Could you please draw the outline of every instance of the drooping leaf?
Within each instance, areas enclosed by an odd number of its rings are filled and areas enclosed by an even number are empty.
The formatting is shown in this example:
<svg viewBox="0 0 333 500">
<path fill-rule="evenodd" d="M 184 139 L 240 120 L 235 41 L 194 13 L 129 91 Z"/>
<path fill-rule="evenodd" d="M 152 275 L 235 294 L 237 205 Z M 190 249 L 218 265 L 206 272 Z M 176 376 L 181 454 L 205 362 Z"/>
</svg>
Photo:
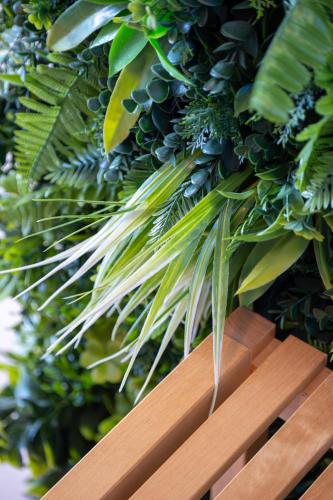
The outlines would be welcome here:
<svg viewBox="0 0 333 500">
<path fill-rule="evenodd" d="M 229 259 L 226 252 L 227 246 L 227 240 L 230 234 L 230 223 L 232 202 L 227 200 L 221 211 L 220 215 L 217 222 L 217 227 L 216 242 L 214 256 L 212 279 L 212 308 L 213 330 L 213 349 L 214 371 L 214 392 L 211 407 L 211 413 L 215 407 L 219 384 L 219 380 L 221 371 L 221 362 L 225 320 L 227 308 L 229 281 Z"/>
<path fill-rule="evenodd" d="M 210 259 L 213 252 L 216 240 L 216 226 L 213 227 L 206 238 L 203 244 L 195 265 L 189 291 L 189 295 L 186 318 L 185 324 L 184 343 L 184 356 L 186 357 L 189 353 L 190 349 L 195 333 L 194 328 L 196 323 L 198 306 L 201 294 L 203 288 Z"/>
</svg>

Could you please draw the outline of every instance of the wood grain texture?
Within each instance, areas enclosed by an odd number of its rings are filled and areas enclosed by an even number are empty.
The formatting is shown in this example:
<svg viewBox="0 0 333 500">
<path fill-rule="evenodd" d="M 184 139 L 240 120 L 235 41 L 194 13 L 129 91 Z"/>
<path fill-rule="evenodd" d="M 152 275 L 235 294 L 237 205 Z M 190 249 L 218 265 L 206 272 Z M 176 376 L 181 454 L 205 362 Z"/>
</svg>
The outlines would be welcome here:
<svg viewBox="0 0 333 500">
<path fill-rule="evenodd" d="M 187 440 L 132 496 L 132 500 L 186 500 L 199 499 L 244 451 L 246 451 L 278 415 L 281 411 L 319 372 L 324 366 L 325 356 L 310 346 L 293 337 L 289 337 L 262 364 Z"/>
<path fill-rule="evenodd" d="M 282 427 L 229 484 L 216 498 L 216 500 L 256 500 L 260 498 L 267 500 L 283 500 L 328 449 L 333 441 L 333 375 L 332 373 Z"/>
<path fill-rule="evenodd" d="M 327 499 L 332 498 L 333 494 L 333 461 L 323 472 L 319 477 L 302 496 L 299 500 L 323 500 Z"/>
<path fill-rule="evenodd" d="M 96 500 L 102 498 L 117 500 L 125 500 L 207 419 L 213 389 L 212 341 L 211 335 L 185 360 L 167 377 L 106 436 L 61 480 L 43 497 L 48 500 Z M 219 402 L 229 396 L 244 380 L 250 373 L 252 350 L 257 354 L 258 349 L 254 332 L 258 332 L 258 343 L 263 346 L 269 343 L 274 333 L 274 325 L 258 315 L 242 308 L 231 314 L 226 323 L 222 363 L 222 381 Z"/>
</svg>

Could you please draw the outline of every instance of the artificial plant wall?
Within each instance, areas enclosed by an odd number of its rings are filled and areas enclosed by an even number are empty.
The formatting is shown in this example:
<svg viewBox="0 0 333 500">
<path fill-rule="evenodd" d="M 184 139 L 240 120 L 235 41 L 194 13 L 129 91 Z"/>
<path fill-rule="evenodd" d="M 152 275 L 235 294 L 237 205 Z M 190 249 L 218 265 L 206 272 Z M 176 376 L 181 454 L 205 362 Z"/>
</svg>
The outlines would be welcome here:
<svg viewBox="0 0 333 500">
<path fill-rule="evenodd" d="M 123 387 L 142 349 L 158 345 L 136 399 L 140 398 L 162 356 L 171 352 L 173 345 L 182 343 L 184 356 L 212 327 L 214 335 L 215 381 L 219 374 L 224 318 L 237 305 L 254 306 L 281 320 L 282 329 L 296 323 L 299 333 L 329 352 L 332 339 L 332 177 L 332 6 L 330 0 L 260 0 L 238 1 L 216 0 L 48 1 L 13 2 L 5 1 L 1 13 L 1 107 L 4 119 L 0 131 L 3 170 L 2 221 L 7 237 L 2 241 L 2 284 L 10 294 L 18 293 L 25 301 L 35 296 L 34 306 L 54 322 L 54 331 L 43 343 L 45 362 L 57 354 L 68 356 L 76 348 L 89 352 L 89 337 L 101 323 L 111 340 L 110 352 L 102 351 L 86 365 L 106 369 L 122 362 Z M 55 305 L 63 304 L 66 311 L 59 325 Z"/>
</svg>

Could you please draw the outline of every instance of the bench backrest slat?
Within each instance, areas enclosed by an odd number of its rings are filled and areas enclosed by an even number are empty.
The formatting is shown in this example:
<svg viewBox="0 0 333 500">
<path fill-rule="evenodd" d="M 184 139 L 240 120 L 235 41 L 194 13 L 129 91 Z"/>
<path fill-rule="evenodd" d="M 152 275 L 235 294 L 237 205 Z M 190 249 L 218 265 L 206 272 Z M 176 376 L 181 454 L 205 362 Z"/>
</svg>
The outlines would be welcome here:
<svg viewBox="0 0 333 500">
<path fill-rule="evenodd" d="M 293 337 L 289 337 L 258 368 L 201 426 L 134 494 L 131 498 L 137 500 L 189 500 L 200 498 L 233 462 L 243 452 L 249 447 L 302 389 L 319 373 L 325 362 L 325 356 L 308 345 Z"/>
<path fill-rule="evenodd" d="M 103 498 L 115 500 L 123 500 L 129 497 L 207 418 L 213 390 L 212 341 L 210 336 L 139 404 L 62 479 L 43 497 L 49 500 L 93 500 Z M 220 402 L 232 393 L 250 373 L 251 359 L 273 339 L 275 327 L 273 323 L 241 307 L 230 315 L 226 323 L 222 365 L 222 378 Z"/>
<path fill-rule="evenodd" d="M 326 499 L 328 495 L 332 495 L 333 489 L 333 461 L 318 478 L 302 496 L 299 500 L 321 500 Z"/>
<path fill-rule="evenodd" d="M 283 500 L 287 495 L 330 447 L 333 441 L 333 374 L 331 374 L 299 408 L 293 415 L 227 486 L 216 498 L 216 500 L 255 500 L 259 499 L 272 500 Z M 326 490 L 327 495 L 330 490 Z"/>
</svg>

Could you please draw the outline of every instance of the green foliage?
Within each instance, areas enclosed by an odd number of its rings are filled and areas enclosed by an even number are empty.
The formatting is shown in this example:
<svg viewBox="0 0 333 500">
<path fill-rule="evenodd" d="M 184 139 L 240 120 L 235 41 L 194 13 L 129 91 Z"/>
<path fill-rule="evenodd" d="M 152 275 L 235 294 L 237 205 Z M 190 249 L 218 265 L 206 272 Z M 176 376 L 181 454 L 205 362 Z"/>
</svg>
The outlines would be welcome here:
<svg viewBox="0 0 333 500">
<path fill-rule="evenodd" d="M 331 3 L 327 0 L 320 0 L 314 3 L 310 0 L 297 0 L 294 6 L 290 8 L 278 30 L 261 64 L 252 93 L 250 106 L 267 119 L 279 123 L 287 123 L 290 113 L 295 106 L 291 96 L 302 91 L 309 83 L 311 79 L 311 74 L 308 68 L 312 69 L 315 74 L 320 71 L 330 55 L 330 49 L 333 39 L 333 27 L 327 9 L 331 9 Z"/>
<path fill-rule="evenodd" d="M 267 9 L 276 7 L 276 1 L 274 0 L 250 0 L 250 4 L 257 12 L 257 17 L 258 19 L 262 17 Z"/>
<path fill-rule="evenodd" d="M 92 84 L 75 71 L 63 68 L 51 68 L 40 64 L 26 76 L 25 86 L 39 100 L 28 97 L 21 97 L 21 104 L 31 111 L 27 113 L 18 113 L 16 117 L 16 123 L 24 130 L 16 132 L 16 158 L 19 170 L 29 173 L 32 179 L 38 180 L 47 173 L 62 168 L 62 163 L 69 160 L 74 153 L 83 151 L 88 141 L 88 137 L 85 133 L 85 116 L 89 114 L 85 97 L 94 94 L 95 89 Z"/>
</svg>

